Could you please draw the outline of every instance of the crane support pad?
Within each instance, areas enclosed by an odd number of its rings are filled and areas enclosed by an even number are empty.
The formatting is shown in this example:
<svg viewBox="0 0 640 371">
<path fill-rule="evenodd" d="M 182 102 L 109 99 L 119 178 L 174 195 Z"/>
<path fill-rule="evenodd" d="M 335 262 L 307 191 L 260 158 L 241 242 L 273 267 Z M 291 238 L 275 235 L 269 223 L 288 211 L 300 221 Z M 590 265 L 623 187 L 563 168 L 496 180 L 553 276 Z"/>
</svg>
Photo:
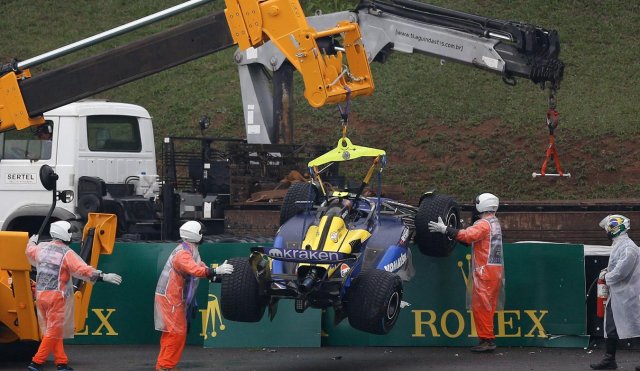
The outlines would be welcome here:
<svg viewBox="0 0 640 371">
<path fill-rule="evenodd" d="M 234 45 L 225 16 L 222 12 L 218 12 L 117 48 L 106 52 L 42 74 L 20 82 L 21 91 L 30 117 L 38 116 L 47 111 L 121 85 L 227 48 Z"/>
</svg>

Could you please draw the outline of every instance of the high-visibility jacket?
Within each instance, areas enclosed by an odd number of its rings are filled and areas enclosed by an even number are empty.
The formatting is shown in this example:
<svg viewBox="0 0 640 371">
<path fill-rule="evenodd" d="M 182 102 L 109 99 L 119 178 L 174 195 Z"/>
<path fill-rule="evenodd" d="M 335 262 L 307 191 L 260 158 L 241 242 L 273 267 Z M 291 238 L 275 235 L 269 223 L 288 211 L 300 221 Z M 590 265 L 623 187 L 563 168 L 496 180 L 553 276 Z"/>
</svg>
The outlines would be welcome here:
<svg viewBox="0 0 640 371">
<path fill-rule="evenodd" d="M 81 257 L 67 246 L 62 240 L 54 239 L 53 241 L 36 244 L 31 242 L 27 245 L 26 254 L 29 261 L 37 269 L 36 284 L 36 291 L 37 313 L 42 334 L 53 334 L 57 338 L 73 338 L 74 332 L 73 314 L 74 302 L 72 276 L 81 280 L 94 282 L 100 277 L 101 271 L 87 265 Z M 64 306 L 64 314 L 58 309 L 49 310 L 44 308 L 59 308 Z"/>
<path fill-rule="evenodd" d="M 469 283 L 477 286 L 483 283 L 479 281 L 504 281 L 503 251 L 501 227 L 498 218 L 494 216 L 487 218 L 479 219 L 470 227 L 460 230 L 455 237 L 458 241 L 472 245 L 472 254 L 471 269 Z M 502 293 L 499 302 L 499 308 L 504 301 L 504 293 Z"/>
<path fill-rule="evenodd" d="M 186 308 L 193 302 L 198 283 L 198 278 L 205 278 L 207 274 L 207 266 L 201 261 L 197 244 L 184 241 L 172 251 L 166 262 L 159 278 L 155 292 L 154 319 L 156 330 L 167 332 L 186 333 Z"/>
<path fill-rule="evenodd" d="M 493 339 L 493 317 L 496 310 L 502 308 L 504 304 L 504 278 L 503 257 L 502 236 L 499 220 L 493 216 L 476 221 L 473 226 L 459 231 L 455 238 L 461 242 L 472 245 L 472 263 L 468 282 L 467 303 L 473 314 L 477 333 L 480 338 Z"/>
</svg>

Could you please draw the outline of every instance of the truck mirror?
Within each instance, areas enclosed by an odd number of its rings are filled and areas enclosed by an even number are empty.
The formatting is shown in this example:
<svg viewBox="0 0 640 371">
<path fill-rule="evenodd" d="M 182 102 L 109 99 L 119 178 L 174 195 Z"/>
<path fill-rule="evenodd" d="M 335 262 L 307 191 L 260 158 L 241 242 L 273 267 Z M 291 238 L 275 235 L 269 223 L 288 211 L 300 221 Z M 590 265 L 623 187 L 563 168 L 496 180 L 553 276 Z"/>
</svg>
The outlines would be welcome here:
<svg viewBox="0 0 640 371">
<path fill-rule="evenodd" d="M 50 191 L 54 189 L 59 176 L 54 172 L 54 170 L 48 165 L 43 165 L 40 169 L 39 175 L 41 184 L 46 190 Z"/>
<path fill-rule="evenodd" d="M 73 191 L 71 190 L 64 190 L 66 191 L 62 191 L 58 192 L 58 196 L 57 194 L 58 199 L 64 203 L 69 203 L 73 201 L 75 196 Z"/>
</svg>

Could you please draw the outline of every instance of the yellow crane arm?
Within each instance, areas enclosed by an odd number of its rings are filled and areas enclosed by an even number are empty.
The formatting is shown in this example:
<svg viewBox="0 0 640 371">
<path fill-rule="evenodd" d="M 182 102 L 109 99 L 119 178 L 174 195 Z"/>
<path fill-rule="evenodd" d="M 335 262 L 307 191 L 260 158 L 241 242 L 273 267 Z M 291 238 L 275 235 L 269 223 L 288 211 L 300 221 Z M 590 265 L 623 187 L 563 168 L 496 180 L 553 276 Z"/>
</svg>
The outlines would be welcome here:
<svg viewBox="0 0 640 371">
<path fill-rule="evenodd" d="M 305 97 L 311 106 L 319 107 L 329 103 L 338 103 L 344 101 L 349 97 L 372 94 L 375 89 L 366 53 L 361 37 L 360 29 L 357 23 L 344 21 L 340 22 L 333 28 L 318 32 L 308 24 L 298 0 L 225 0 L 226 5 L 225 14 L 234 41 L 243 50 L 261 45 L 267 41 L 271 40 L 301 74 L 305 85 Z M 317 39 L 325 37 L 341 37 L 344 54 L 340 49 L 334 56 L 319 48 Z"/>
</svg>

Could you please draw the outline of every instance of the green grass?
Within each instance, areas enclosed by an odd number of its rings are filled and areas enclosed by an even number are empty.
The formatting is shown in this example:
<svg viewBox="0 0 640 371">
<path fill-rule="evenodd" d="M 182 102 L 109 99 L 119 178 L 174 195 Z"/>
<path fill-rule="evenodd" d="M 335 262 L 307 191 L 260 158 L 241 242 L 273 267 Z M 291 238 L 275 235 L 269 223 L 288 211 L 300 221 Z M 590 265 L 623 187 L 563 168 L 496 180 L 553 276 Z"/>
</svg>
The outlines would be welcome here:
<svg viewBox="0 0 640 371">
<path fill-rule="evenodd" d="M 452 63 L 441 64 L 438 58 L 394 53 L 386 64 L 372 64 L 376 88 L 373 96 L 358 98 L 352 104 L 349 135 L 356 144 L 384 147 L 390 155 L 384 181 L 405 187 L 409 198 L 431 187 L 470 201 L 477 192 L 491 191 L 508 200 L 640 198 L 640 147 L 637 143 L 640 132 L 638 101 L 640 97 L 640 45 L 637 41 L 637 26 L 640 22 L 640 2 L 619 3 L 614 1 L 434 0 L 432 4 L 494 18 L 519 21 L 558 31 L 561 39 L 561 57 L 566 64 L 565 77 L 558 95 L 558 108 L 562 120 L 555 136 L 565 170 L 572 173 L 572 179 L 531 179 L 532 171 L 539 171 L 548 141 L 545 119 L 547 94 L 530 82 L 521 78 L 515 87 L 505 85 L 498 76 L 468 66 Z M 210 115 L 213 126 L 207 134 L 225 137 L 244 137 L 244 128 L 238 77 L 232 58 L 233 50 L 227 50 L 98 95 L 102 98 L 139 104 L 147 108 L 154 118 L 157 144 L 166 135 L 199 135 L 197 121 L 203 115 Z M 16 57 L 23 60 L 180 3 L 176 0 L 132 1 L 46 0 L 0 1 L 4 35 L 0 40 L 0 62 Z M 301 79 L 296 77 L 295 139 L 298 143 L 335 144 L 340 132 L 336 107 L 311 108 L 303 97 Z M 34 74 L 104 50 L 221 9 L 225 3 L 218 1 L 201 8 L 33 69 Z M 341 0 L 302 0 L 308 15 L 319 9 L 326 12 L 352 8 L 357 2 Z"/>
</svg>

